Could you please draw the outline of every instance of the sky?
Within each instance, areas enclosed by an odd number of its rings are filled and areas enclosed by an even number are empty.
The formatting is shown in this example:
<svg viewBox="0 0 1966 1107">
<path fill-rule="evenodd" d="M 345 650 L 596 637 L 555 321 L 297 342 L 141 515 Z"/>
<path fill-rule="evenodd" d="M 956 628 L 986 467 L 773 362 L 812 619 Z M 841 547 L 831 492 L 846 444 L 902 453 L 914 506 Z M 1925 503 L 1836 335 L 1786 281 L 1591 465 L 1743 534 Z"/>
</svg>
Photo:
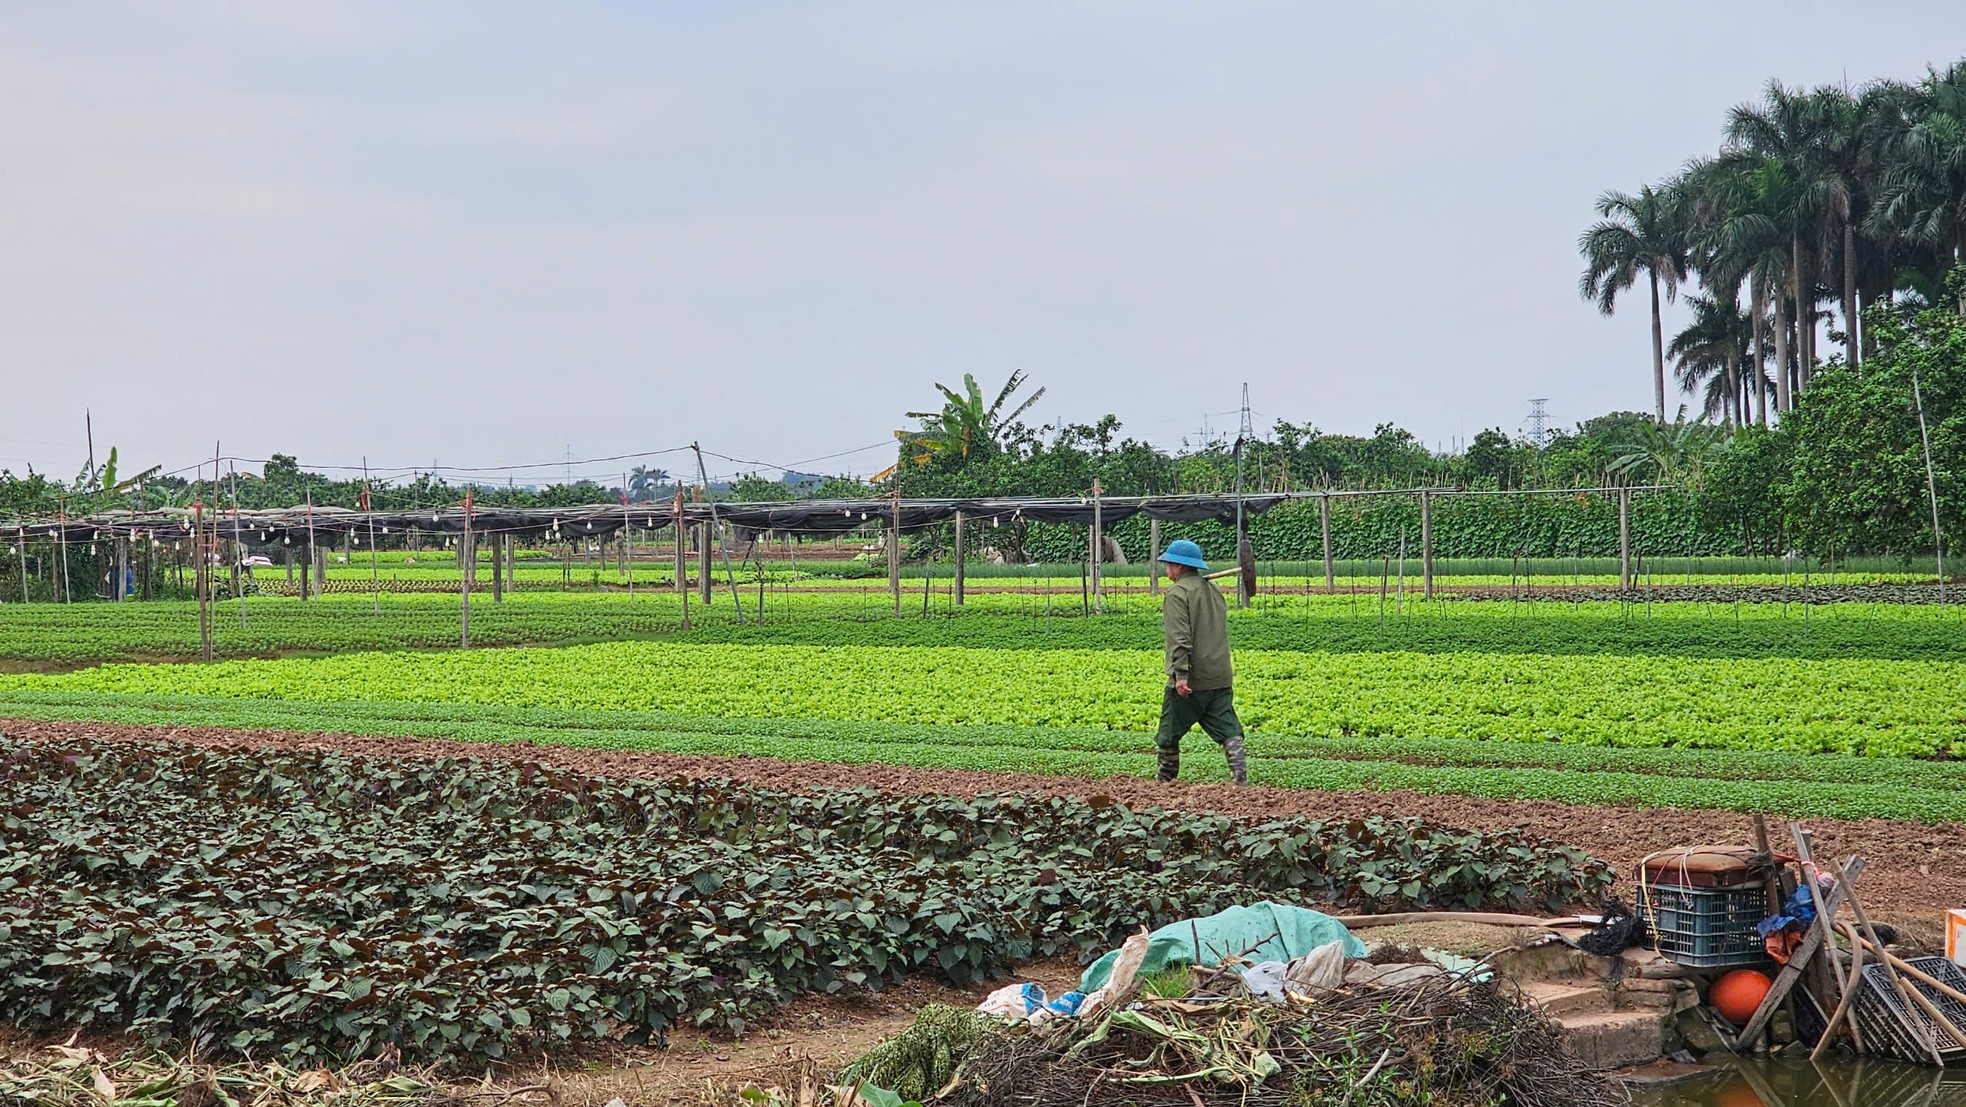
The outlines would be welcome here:
<svg viewBox="0 0 1966 1107">
<path fill-rule="evenodd" d="M 368 464 L 384 475 L 443 465 L 522 483 L 583 475 L 610 481 L 632 463 L 686 472 L 701 441 L 712 478 L 755 468 L 870 473 L 893 458 L 892 432 L 970 372 L 990 391 L 1014 370 L 1046 389 L 1032 424 L 1119 417 L 1123 433 L 1172 449 L 1235 428 L 1245 382 L 1259 433 L 1280 419 L 1356 435 L 1393 421 L 1442 449 L 1493 425 L 1515 435 L 1540 396 L 1557 424 L 1652 405 L 1644 293 L 1609 320 L 1577 296 L 1578 240 L 1600 192 L 1656 180 L 1716 146 L 1726 110 L 1774 79 L 1803 84 L 1909 77 L 1966 50 L 1966 11 L 1955 3 L 1657 2 L 1638 8 L 1570 3 L 565 3 L 219 2 L 42 4 L 7 0 L 0 36 L 0 468 L 72 476 L 86 458 L 85 409 L 98 456 L 117 445 L 124 468 L 292 453 L 308 468 Z"/>
</svg>

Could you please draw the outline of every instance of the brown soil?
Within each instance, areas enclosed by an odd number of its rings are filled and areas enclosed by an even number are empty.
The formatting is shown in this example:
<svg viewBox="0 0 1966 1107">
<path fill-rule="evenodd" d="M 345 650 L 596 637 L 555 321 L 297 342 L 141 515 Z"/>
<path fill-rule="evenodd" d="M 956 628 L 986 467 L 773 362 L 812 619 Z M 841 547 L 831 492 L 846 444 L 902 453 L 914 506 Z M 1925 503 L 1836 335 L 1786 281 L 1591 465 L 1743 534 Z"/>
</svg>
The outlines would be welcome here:
<svg viewBox="0 0 1966 1107">
<path fill-rule="evenodd" d="M 1098 780 L 1019 774 L 582 749 L 525 744 L 503 746 L 435 740 L 253 730 L 0 720 L 0 732 L 26 738 L 79 736 L 180 741 L 220 748 L 281 747 L 336 750 L 380 756 L 465 756 L 534 760 L 597 775 L 636 777 L 723 776 L 783 789 L 865 786 L 892 792 L 961 795 L 1009 791 L 1081 797 L 1106 796 L 1134 807 L 1157 806 L 1256 817 L 1415 816 L 1472 829 L 1518 828 L 1580 848 L 1613 864 L 1624 881 L 1644 855 L 1676 846 L 1753 841 L 1749 815 L 1708 810 L 1624 808 L 1402 792 L 1339 792 L 1210 784 L 1164 784 L 1126 776 Z M 1861 853 L 1868 863 L 1861 885 L 1867 909 L 1920 932 L 1936 927 L 1945 909 L 1966 904 L 1966 826 L 1893 821 L 1815 819 L 1808 824 L 1822 859 Z M 1769 827 L 1778 851 L 1789 848 L 1785 815 L 1768 812 Z"/>
</svg>

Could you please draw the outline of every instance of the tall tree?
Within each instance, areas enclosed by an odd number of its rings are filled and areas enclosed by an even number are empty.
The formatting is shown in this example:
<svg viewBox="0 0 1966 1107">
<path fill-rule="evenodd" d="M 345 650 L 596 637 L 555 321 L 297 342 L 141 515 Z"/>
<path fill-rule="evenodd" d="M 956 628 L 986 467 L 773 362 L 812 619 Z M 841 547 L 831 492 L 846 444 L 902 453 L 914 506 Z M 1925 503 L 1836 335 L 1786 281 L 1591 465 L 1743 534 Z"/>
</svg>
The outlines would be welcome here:
<svg viewBox="0 0 1966 1107">
<path fill-rule="evenodd" d="M 1734 301 L 1698 294 L 1688 299 L 1693 311 L 1693 321 L 1672 340 L 1667 353 L 1675 360 L 1675 376 L 1685 393 L 1701 395 L 1705 417 L 1727 424 L 1744 425 L 1748 422 L 1746 391 L 1750 376 L 1759 372 L 1752 364 L 1753 321 Z"/>
<path fill-rule="evenodd" d="M 1729 114 L 1726 137 L 1739 150 L 1780 165 L 1787 182 L 1776 217 L 1788 237 L 1791 259 L 1788 276 L 1788 292 L 1795 305 L 1795 377 L 1791 388 L 1806 388 L 1815 359 L 1816 299 L 1815 264 L 1822 243 L 1830 186 L 1819 171 L 1817 152 L 1819 118 L 1809 93 L 1770 81 L 1761 103 L 1737 105 Z"/>
<path fill-rule="evenodd" d="M 1614 314 L 1618 295 L 1634 286 L 1643 272 L 1650 288 L 1656 417 L 1661 424 L 1665 421 L 1665 368 L 1661 305 L 1661 285 L 1668 300 L 1674 298 L 1679 283 L 1687 277 L 1681 200 L 1675 193 L 1646 185 L 1635 195 L 1614 191 L 1601 195 L 1594 208 L 1602 220 L 1584 232 L 1578 243 L 1586 264 L 1579 286 L 1582 297 L 1595 301 L 1602 314 Z"/>
<path fill-rule="evenodd" d="M 1958 62 L 1943 70 L 1931 69 L 1920 83 L 1898 90 L 1898 110 L 1887 117 L 1876 199 L 1865 225 L 1870 232 L 1899 239 L 1916 249 L 1918 282 L 1934 297 L 1945 274 L 1966 252 L 1966 62 Z M 1966 301 L 1960 301 L 1959 311 L 1966 314 Z"/>
</svg>

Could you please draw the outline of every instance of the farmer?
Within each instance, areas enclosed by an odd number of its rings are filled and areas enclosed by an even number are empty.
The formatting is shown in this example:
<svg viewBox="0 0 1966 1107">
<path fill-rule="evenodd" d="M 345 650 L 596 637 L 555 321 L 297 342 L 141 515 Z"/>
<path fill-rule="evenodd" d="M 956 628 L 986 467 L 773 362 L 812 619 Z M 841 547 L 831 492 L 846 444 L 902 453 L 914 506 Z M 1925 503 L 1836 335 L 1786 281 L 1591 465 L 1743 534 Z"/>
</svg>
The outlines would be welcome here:
<svg viewBox="0 0 1966 1107">
<path fill-rule="evenodd" d="M 1163 605 L 1167 681 L 1156 738 L 1159 781 L 1174 781 L 1179 771 L 1179 742 L 1197 724 L 1224 749 L 1235 785 L 1247 785 L 1243 731 L 1233 705 L 1231 657 L 1226 628 L 1226 600 L 1203 574 L 1208 568 L 1197 543 L 1184 539 L 1171 542 L 1160 558 L 1171 580 Z"/>
</svg>

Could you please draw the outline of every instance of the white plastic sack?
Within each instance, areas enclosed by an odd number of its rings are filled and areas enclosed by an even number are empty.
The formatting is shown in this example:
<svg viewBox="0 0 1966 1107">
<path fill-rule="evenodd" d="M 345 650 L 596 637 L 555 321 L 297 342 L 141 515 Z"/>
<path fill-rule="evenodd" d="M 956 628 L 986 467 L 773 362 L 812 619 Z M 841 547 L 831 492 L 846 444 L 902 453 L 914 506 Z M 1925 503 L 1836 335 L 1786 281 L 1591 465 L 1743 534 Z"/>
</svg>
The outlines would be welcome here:
<svg viewBox="0 0 1966 1107">
<path fill-rule="evenodd" d="M 1285 1002 L 1287 965 L 1278 961 L 1265 961 L 1243 972 L 1242 977 L 1245 985 L 1252 996 L 1262 1002 L 1277 1004 Z"/>
<path fill-rule="evenodd" d="M 1346 971 L 1346 955 L 1343 941 L 1334 941 L 1320 946 L 1289 964 L 1286 974 L 1287 984 L 1295 991 L 1335 990 L 1344 983 Z"/>
</svg>

